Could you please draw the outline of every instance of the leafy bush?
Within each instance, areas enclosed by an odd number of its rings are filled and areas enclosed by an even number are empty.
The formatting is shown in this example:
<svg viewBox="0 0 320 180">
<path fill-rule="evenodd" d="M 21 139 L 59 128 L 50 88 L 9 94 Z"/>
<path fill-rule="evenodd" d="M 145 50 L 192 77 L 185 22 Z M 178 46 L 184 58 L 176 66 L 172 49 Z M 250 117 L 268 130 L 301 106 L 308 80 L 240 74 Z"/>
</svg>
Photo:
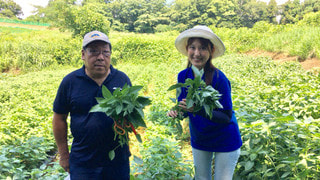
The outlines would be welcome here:
<svg viewBox="0 0 320 180">
<path fill-rule="evenodd" d="M 316 12 L 311 12 L 307 14 L 304 15 L 303 19 L 298 22 L 298 25 L 306 26 L 304 25 L 313 26 L 319 26 L 320 22 L 320 11 Z"/>
<path fill-rule="evenodd" d="M 256 116 L 257 114 L 252 115 L 247 113 L 244 117 L 238 114 L 240 120 L 246 119 L 246 122 L 240 123 L 244 146 L 241 148 L 242 150 L 238 165 L 236 170 L 235 177 L 247 179 L 280 179 L 292 177 L 303 179 L 316 179 L 320 178 L 319 173 L 319 156 L 320 150 L 317 146 L 320 142 L 320 137 L 315 136 L 315 133 L 320 131 L 319 127 L 320 121 L 316 120 L 306 119 L 301 121 L 291 116 L 283 116 L 282 114 L 278 114 L 277 116 L 269 114 Z"/>
<path fill-rule="evenodd" d="M 106 18 L 106 17 L 96 11 L 96 6 L 93 7 L 89 5 L 73 9 L 72 10 L 70 15 L 68 19 L 66 19 L 66 28 L 70 29 L 73 33 L 74 36 L 78 35 L 82 37 L 87 33 L 91 31 L 96 30 L 100 31 L 106 34 L 109 34 L 110 28 L 110 23 Z"/>
<path fill-rule="evenodd" d="M 317 174 L 319 174 L 319 148 L 317 147 L 320 140 L 319 131 L 319 109 L 320 81 L 319 76 L 303 71 L 298 63 L 275 64 L 275 62 L 267 58 L 250 58 L 243 56 L 223 56 L 214 64 L 224 71 L 231 81 L 232 87 L 234 107 L 239 123 L 244 145 L 241 149 L 242 153 L 237 166 L 235 175 L 236 179 L 278 179 L 285 178 L 318 179 Z"/>
<path fill-rule="evenodd" d="M 25 142 L 21 142 L 18 138 L 14 144 L 2 145 L 0 149 L 0 178 L 13 177 L 19 179 L 23 179 L 29 177 L 29 171 L 36 168 L 40 167 L 41 163 L 43 163 L 48 157 L 47 153 L 53 149 L 53 143 L 47 141 L 43 138 L 37 137 L 31 137 Z"/>
<path fill-rule="evenodd" d="M 192 171 L 191 165 L 183 162 L 183 157 L 179 150 L 179 144 L 172 136 L 170 137 L 166 131 L 166 127 L 160 126 L 152 126 L 146 131 L 145 135 L 146 141 L 145 139 L 143 143 L 140 151 L 141 159 L 137 157 L 134 158 L 133 171 L 132 173 L 135 174 L 137 179 L 155 179 L 159 180 L 164 179 L 191 179 Z"/>
<path fill-rule="evenodd" d="M 52 118 L 52 104 L 59 84 L 63 76 L 72 70 L 44 71 L 21 75 L 17 77 L 1 74 L 0 79 L 1 83 L 0 88 L 0 120 L 1 124 L 0 129 L 0 179 L 5 179 L 8 177 L 19 179 L 25 179 L 35 175 L 38 168 L 46 169 L 46 166 L 41 167 L 55 151 L 56 149 L 52 132 L 51 122 Z"/>
<path fill-rule="evenodd" d="M 81 55 L 81 43 L 80 39 L 75 38 L 71 38 L 69 34 L 57 33 L 57 31 L 50 31 L 46 30 L 44 31 L 35 31 L 23 33 L 11 33 L 7 32 L 3 33 L 0 37 L 1 44 L 0 45 L 0 72 L 19 69 L 24 72 L 32 70 L 32 71 L 39 70 L 44 68 L 56 66 L 61 65 L 76 65 L 78 66 L 82 64 Z"/>
</svg>

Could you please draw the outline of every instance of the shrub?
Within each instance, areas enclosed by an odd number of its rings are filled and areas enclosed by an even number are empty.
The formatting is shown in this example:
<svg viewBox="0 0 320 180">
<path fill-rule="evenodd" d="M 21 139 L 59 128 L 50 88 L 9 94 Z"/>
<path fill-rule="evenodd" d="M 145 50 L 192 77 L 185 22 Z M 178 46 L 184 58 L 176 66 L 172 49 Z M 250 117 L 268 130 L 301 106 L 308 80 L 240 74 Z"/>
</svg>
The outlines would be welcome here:
<svg viewBox="0 0 320 180">
<path fill-rule="evenodd" d="M 133 170 L 133 174 L 135 174 L 137 179 L 154 179 L 158 180 L 167 179 L 191 179 L 192 171 L 191 165 L 183 162 L 183 157 L 179 150 L 179 144 L 174 138 L 167 135 L 168 133 L 165 127 L 161 126 L 152 126 L 146 131 L 145 138 L 140 151 L 141 159 L 137 157 L 134 158 Z"/>
</svg>

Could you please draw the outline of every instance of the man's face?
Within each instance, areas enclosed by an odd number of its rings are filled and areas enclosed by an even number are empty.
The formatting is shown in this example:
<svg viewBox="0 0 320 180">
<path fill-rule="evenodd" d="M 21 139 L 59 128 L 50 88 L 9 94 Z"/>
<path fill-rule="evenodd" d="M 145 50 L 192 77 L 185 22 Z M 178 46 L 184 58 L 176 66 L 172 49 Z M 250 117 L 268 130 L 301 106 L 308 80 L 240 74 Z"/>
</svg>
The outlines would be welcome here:
<svg viewBox="0 0 320 180">
<path fill-rule="evenodd" d="M 107 75 L 110 68 L 111 58 L 111 54 L 110 45 L 104 42 L 100 41 L 96 41 L 89 44 L 86 48 L 82 50 L 82 59 L 84 60 L 86 71 L 89 76 L 93 78 L 99 78 L 103 77 Z"/>
</svg>

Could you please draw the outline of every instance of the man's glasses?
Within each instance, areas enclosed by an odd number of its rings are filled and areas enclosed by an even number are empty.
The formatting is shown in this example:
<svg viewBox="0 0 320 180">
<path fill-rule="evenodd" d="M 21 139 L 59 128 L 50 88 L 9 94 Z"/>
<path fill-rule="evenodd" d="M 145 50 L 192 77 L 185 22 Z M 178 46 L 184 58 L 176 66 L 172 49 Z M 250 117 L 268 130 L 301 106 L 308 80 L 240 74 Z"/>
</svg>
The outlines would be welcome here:
<svg viewBox="0 0 320 180">
<path fill-rule="evenodd" d="M 87 48 L 87 49 L 90 54 L 91 55 L 95 56 L 99 56 L 101 52 L 103 55 L 103 56 L 108 57 L 112 56 L 111 55 L 111 52 L 107 50 L 104 50 L 100 51 L 96 49 Z"/>
</svg>

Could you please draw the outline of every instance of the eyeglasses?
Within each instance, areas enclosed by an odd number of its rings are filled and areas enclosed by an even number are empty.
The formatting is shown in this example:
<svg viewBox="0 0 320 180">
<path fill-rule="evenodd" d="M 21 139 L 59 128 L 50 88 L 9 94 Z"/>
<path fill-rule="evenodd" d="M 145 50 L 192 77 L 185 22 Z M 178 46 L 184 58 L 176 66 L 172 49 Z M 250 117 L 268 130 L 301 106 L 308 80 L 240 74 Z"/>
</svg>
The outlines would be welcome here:
<svg viewBox="0 0 320 180">
<path fill-rule="evenodd" d="M 104 50 L 100 51 L 96 49 L 87 48 L 90 55 L 97 56 L 99 56 L 101 52 L 103 54 L 104 55 L 102 56 L 109 57 L 111 56 L 111 52 L 107 50 Z"/>
</svg>

